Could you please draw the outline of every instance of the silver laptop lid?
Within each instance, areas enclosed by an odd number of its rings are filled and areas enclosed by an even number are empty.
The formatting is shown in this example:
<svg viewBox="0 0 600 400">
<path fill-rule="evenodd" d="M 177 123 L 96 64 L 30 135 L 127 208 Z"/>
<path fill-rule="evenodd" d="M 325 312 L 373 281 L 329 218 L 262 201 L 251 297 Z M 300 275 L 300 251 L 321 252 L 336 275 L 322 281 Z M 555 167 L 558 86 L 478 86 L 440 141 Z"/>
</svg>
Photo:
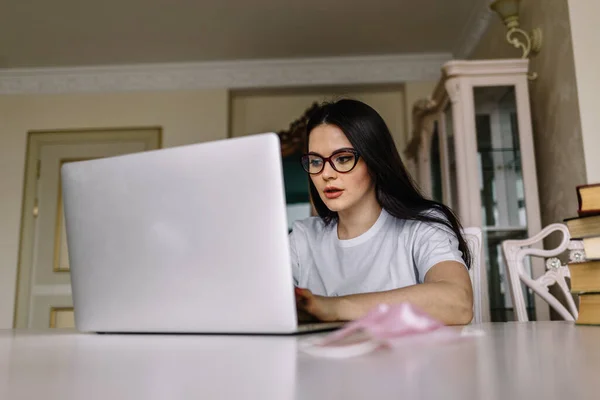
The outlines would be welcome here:
<svg viewBox="0 0 600 400">
<path fill-rule="evenodd" d="M 63 190 L 76 326 L 80 331 L 124 332 L 202 332 L 279 333 L 295 331 L 297 325 L 288 243 L 284 189 L 279 138 L 271 133 L 89 161 L 66 164 L 62 167 Z"/>
</svg>

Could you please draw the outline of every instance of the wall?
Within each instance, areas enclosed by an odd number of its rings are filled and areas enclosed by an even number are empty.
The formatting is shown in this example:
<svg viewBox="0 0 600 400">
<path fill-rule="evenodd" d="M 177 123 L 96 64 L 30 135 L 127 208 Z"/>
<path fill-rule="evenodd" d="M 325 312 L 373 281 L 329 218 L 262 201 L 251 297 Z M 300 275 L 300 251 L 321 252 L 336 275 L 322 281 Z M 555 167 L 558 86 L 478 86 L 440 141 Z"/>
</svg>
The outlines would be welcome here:
<svg viewBox="0 0 600 400">
<path fill-rule="evenodd" d="M 291 122 L 299 118 L 312 103 L 347 97 L 363 101 L 378 111 L 386 122 L 394 138 L 398 149 L 404 149 L 405 141 L 405 110 L 403 85 L 391 86 L 382 87 L 374 86 L 365 87 L 270 90 L 236 92 L 232 94 L 231 105 L 231 133 L 233 137 L 256 133 L 288 129 Z"/>
<path fill-rule="evenodd" d="M 542 223 L 547 225 L 575 215 L 577 210 L 577 201 L 575 186 L 586 182 L 586 162 L 584 156 L 581 125 L 578 101 L 567 0 L 523 0 L 521 4 L 521 28 L 528 30 L 539 26 L 543 32 L 543 44 L 541 52 L 531 60 L 530 70 L 538 73 L 538 78 L 530 84 L 530 95 Z M 498 58 L 518 58 L 522 54 L 505 41 L 505 27 L 495 15 L 486 34 L 471 56 L 475 59 Z"/>
<path fill-rule="evenodd" d="M 33 130 L 45 130 L 161 126 L 163 130 L 163 145 L 167 147 L 225 138 L 228 131 L 228 92 L 224 90 L 181 92 L 145 92 L 112 94 L 64 95 L 10 95 L 0 96 L 0 311 L 0 329 L 12 327 L 18 252 L 19 246 L 21 209 L 26 149 L 27 132 Z"/>
<path fill-rule="evenodd" d="M 579 104 L 587 178 L 588 183 L 600 183 L 600 157 L 598 153 L 600 149 L 600 112 L 598 112 L 598 95 L 600 91 L 600 75 L 598 71 L 600 64 L 600 51 L 597 46 L 600 38 L 600 28 L 596 19 L 600 13 L 600 1 L 568 0 L 568 11 L 570 18 L 571 32 L 573 40 L 573 47 Z"/>
</svg>

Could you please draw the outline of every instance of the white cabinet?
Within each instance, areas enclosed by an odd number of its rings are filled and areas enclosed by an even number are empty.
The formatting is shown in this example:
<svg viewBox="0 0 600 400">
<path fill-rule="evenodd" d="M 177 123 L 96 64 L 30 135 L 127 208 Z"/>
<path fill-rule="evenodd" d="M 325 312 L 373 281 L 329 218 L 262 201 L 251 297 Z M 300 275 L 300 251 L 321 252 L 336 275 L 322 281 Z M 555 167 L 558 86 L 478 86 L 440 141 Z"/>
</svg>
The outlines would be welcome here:
<svg viewBox="0 0 600 400">
<path fill-rule="evenodd" d="M 513 320 L 510 291 L 500 248 L 501 241 L 510 238 L 524 238 L 539 232 L 541 228 L 537 182 L 528 91 L 528 60 L 516 59 L 505 60 L 451 61 L 443 66 L 442 76 L 431 98 L 418 101 L 413 108 L 413 139 L 406 152 L 417 167 L 417 181 L 425 194 L 450 206 L 457 213 L 465 227 L 476 226 L 483 228 L 485 244 L 485 267 L 482 276 L 487 279 L 489 291 L 484 296 L 484 307 L 490 311 L 488 318 L 495 321 Z M 534 296 L 525 291 L 532 319 L 548 320 L 548 308 L 542 300 L 534 306 Z M 535 260 L 530 267 L 535 278 L 544 272 L 544 260 Z"/>
</svg>

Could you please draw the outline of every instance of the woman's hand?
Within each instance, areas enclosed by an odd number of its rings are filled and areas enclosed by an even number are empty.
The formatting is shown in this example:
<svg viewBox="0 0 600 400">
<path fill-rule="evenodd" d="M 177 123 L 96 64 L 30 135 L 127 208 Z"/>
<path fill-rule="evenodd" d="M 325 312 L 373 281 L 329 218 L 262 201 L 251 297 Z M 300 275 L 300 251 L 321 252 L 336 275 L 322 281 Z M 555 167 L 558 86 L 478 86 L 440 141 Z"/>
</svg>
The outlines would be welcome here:
<svg viewBox="0 0 600 400">
<path fill-rule="evenodd" d="M 340 320 L 337 315 L 337 298 L 314 295 L 309 289 L 295 288 L 296 308 L 297 308 L 298 318 L 300 322 L 308 322 L 316 320 L 326 322 L 332 322 Z"/>
</svg>

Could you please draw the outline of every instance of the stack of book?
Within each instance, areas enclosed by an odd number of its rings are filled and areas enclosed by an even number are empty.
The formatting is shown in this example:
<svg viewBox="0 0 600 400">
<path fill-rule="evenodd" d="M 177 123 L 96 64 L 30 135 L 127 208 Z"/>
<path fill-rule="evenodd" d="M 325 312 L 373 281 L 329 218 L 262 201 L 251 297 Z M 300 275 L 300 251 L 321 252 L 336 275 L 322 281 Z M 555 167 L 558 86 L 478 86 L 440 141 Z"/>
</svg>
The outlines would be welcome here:
<svg viewBox="0 0 600 400">
<path fill-rule="evenodd" d="M 575 323 L 585 325 L 600 325 L 600 184 L 580 186 L 576 187 L 579 205 L 578 217 L 568 219 L 564 221 L 569 229 L 572 241 L 576 241 L 583 248 L 585 255 L 581 262 L 570 261 L 569 266 L 571 278 L 571 292 L 579 295 L 579 317 Z"/>
</svg>

